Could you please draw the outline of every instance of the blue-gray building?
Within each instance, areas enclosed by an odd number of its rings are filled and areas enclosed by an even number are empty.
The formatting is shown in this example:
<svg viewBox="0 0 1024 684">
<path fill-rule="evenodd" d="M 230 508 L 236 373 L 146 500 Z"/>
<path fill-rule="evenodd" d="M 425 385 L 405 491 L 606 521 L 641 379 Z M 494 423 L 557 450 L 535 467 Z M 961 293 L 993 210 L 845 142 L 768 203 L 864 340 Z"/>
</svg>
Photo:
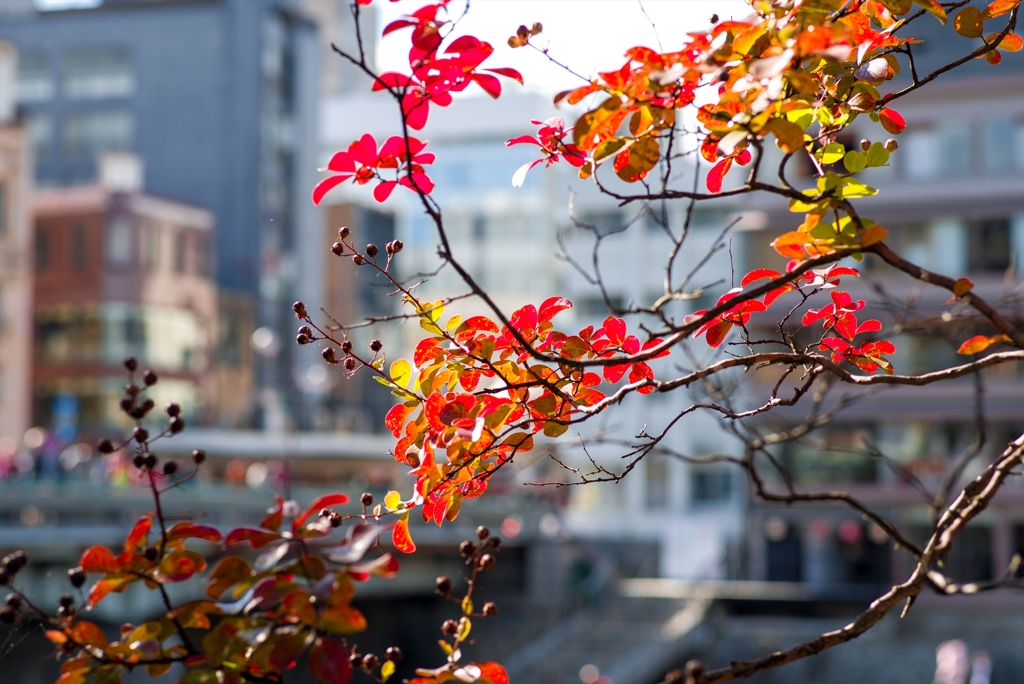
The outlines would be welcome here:
<svg viewBox="0 0 1024 684">
<path fill-rule="evenodd" d="M 315 23 L 300 11 L 298 0 L 93 0 L 61 3 L 6 0 L 0 3 L 0 39 L 12 42 L 19 51 L 18 103 L 34 144 L 37 182 L 42 185 L 73 185 L 95 181 L 98 155 L 108 151 L 132 151 L 145 162 L 145 191 L 206 207 L 215 214 L 216 280 L 232 305 L 221 312 L 226 356 L 238 356 L 236 346 L 247 345 L 252 327 L 265 326 L 283 336 L 292 328 L 289 306 L 302 265 L 295 257 L 303 229 L 320 238 L 319 218 L 308 196 L 317 179 L 315 138 L 321 52 Z M 281 352 L 259 368 L 259 386 L 281 389 L 287 387 L 290 345 L 284 344 Z M 252 324 L 231 324 L 234 314 Z M 81 7 L 44 12 L 42 7 Z"/>
</svg>

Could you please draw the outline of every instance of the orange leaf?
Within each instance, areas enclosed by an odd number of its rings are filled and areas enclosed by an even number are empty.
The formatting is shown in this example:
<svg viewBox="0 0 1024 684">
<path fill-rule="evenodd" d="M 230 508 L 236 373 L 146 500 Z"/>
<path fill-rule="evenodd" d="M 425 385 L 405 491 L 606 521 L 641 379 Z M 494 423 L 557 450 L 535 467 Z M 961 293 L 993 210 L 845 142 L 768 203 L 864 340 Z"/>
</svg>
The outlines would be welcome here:
<svg viewBox="0 0 1024 684">
<path fill-rule="evenodd" d="M 135 580 L 130 577 L 112 577 L 114 578 L 104 579 L 99 581 L 91 588 L 87 601 L 88 605 L 93 606 L 97 605 L 105 596 L 112 592 L 122 592 Z"/>
<path fill-rule="evenodd" d="M 953 290 L 954 295 L 958 298 L 962 297 L 972 290 L 974 283 L 969 278 L 963 277 L 960 278 L 954 283 Z"/>
<path fill-rule="evenodd" d="M 957 351 L 958 354 L 967 355 L 976 354 L 983 351 L 993 344 L 1004 341 L 1008 341 L 1007 336 L 1000 334 L 999 335 L 987 336 L 981 335 L 975 336 L 967 340 L 961 345 Z"/>
<path fill-rule="evenodd" d="M 981 11 L 977 7 L 971 6 L 967 6 L 956 15 L 954 22 L 955 29 L 960 35 L 971 38 L 980 38 L 983 34 L 983 20 Z"/>
<path fill-rule="evenodd" d="M 109 550 L 101 546 L 93 546 L 86 550 L 80 560 L 80 564 L 84 571 L 96 573 L 104 573 L 117 571 L 120 567 L 117 560 Z"/>
<path fill-rule="evenodd" d="M 409 533 L 408 524 L 408 513 L 405 513 L 398 521 L 393 529 L 392 540 L 395 546 L 400 552 L 409 554 L 415 552 L 416 547 Z"/>
<path fill-rule="evenodd" d="M 107 646 L 109 642 L 100 628 L 94 623 L 87 621 L 80 621 L 68 630 L 70 637 L 77 643 L 83 645 L 90 645 L 101 649 Z"/>
<path fill-rule="evenodd" d="M 509 677 L 504 667 L 497 663 L 492 662 L 486 663 L 476 663 L 481 672 L 478 682 L 482 684 L 509 684 Z"/>
<path fill-rule="evenodd" d="M 413 409 L 407 407 L 403 404 L 397 404 L 390 409 L 385 418 L 385 425 L 395 438 L 399 438 L 406 418 Z"/>
<path fill-rule="evenodd" d="M 144 516 L 135 524 L 126 539 L 123 553 L 120 560 L 122 564 L 129 562 L 142 539 L 147 535 L 152 526 L 152 519 L 148 516 Z"/>
<path fill-rule="evenodd" d="M 56 630 L 46 630 L 45 635 L 48 639 L 58 646 L 62 645 L 67 642 L 67 636 L 64 632 Z"/>
<path fill-rule="evenodd" d="M 224 556 L 217 564 L 212 571 L 206 593 L 212 598 L 218 598 L 229 588 L 240 581 L 250 576 L 250 567 L 246 561 L 236 556 Z"/>
<path fill-rule="evenodd" d="M 193 551 L 184 550 L 169 554 L 162 559 L 156 570 L 156 576 L 160 581 L 175 582 L 184 581 L 196 573 L 203 571 L 206 567 L 205 559 L 199 554 Z"/>
<path fill-rule="evenodd" d="M 983 21 L 1007 14 L 1020 4 L 1020 0 L 995 0 L 986 8 L 982 14 Z"/>
<path fill-rule="evenodd" d="M 860 241 L 862 246 L 866 247 L 882 241 L 888 236 L 887 230 L 880 226 L 875 225 L 862 232 Z"/>
<path fill-rule="evenodd" d="M 1024 48 L 1024 40 L 1018 34 L 1012 33 L 1008 33 L 996 46 L 998 49 L 1009 52 L 1017 52 Z M 989 35 L 985 41 L 991 43 L 1000 34 L 996 33 Z"/>
<path fill-rule="evenodd" d="M 320 617 L 317 627 L 336 634 L 350 634 L 363 631 L 367 628 L 367 621 L 361 612 L 352 606 L 347 605 L 324 610 Z"/>
</svg>

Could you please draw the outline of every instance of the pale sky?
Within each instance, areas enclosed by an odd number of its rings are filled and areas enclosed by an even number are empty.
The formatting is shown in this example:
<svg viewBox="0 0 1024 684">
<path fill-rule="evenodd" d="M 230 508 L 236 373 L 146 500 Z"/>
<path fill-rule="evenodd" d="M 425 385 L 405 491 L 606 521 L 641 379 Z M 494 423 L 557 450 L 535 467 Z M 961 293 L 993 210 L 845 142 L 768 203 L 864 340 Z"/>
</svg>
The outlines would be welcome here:
<svg viewBox="0 0 1024 684">
<path fill-rule="evenodd" d="M 468 16 L 458 26 L 457 35 L 471 34 L 494 45 L 496 51 L 483 66 L 516 68 L 523 74 L 527 88 L 533 91 L 550 94 L 582 84 L 580 80 L 551 64 L 541 55 L 530 48 L 510 49 L 506 42 L 520 24 L 542 23 L 544 31 L 532 41 L 540 47 L 548 47 L 552 57 L 567 63 L 582 75 L 619 68 L 623 63 L 622 54 L 630 47 L 644 45 L 658 50 L 658 37 L 665 51 L 678 49 L 689 31 L 707 29 L 713 12 L 723 18 L 742 18 L 750 13 L 749 5 L 739 0 L 551 0 L 473 0 Z M 382 38 L 378 51 L 378 69 L 408 71 L 409 28 Z M 382 28 L 395 19 L 425 4 L 406 0 L 401 2 L 378 2 Z M 451 4 L 451 16 L 458 16 L 464 4 L 457 0 Z M 506 87 L 518 86 L 507 79 L 502 79 Z M 468 90 L 478 95 L 480 89 L 472 86 Z"/>
</svg>

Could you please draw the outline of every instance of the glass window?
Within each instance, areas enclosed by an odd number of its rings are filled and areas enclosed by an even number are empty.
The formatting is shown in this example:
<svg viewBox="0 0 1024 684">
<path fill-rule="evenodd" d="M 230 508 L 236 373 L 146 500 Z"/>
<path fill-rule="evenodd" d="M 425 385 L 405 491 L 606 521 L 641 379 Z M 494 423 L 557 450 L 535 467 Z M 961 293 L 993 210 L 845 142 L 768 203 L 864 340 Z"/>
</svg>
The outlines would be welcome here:
<svg viewBox="0 0 1024 684">
<path fill-rule="evenodd" d="M 108 265 L 124 268 L 132 263 L 132 241 L 131 226 L 129 220 L 123 217 L 113 218 L 108 227 L 105 249 L 106 258 Z"/>
<path fill-rule="evenodd" d="M 1010 267 L 1012 251 L 1010 229 L 1010 223 L 1008 219 L 993 219 L 979 222 L 971 228 L 971 238 L 969 242 L 969 264 L 972 272 L 1004 272 Z"/>
<path fill-rule="evenodd" d="M 72 268 L 78 271 L 85 271 L 87 263 L 87 236 L 85 227 L 80 224 L 72 228 L 71 239 L 71 251 L 70 255 Z"/>
<path fill-rule="evenodd" d="M 906 176 L 911 179 L 918 180 L 932 178 L 939 174 L 939 145 L 935 131 L 925 128 L 906 132 L 905 153 L 898 157 L 900 161 L 905 164 Z"/>
<path fill-rule="evenodd" d="M 942 169 L 945 175 L 962 175 L 968 173 L 971 169 L 971 147 L 970 130 L 967 125 L 953 125 L 942 128 L 941 135 Z"/>
<path fill-rule="evenodd" d="M 37 271 L 43 271 L 48 267 L 50 249 L 49 238 L 49 230 L 44 226 L 37 226 L 36 230 L 35 247 L 35 265 Z"/>
<path fill-rule="evenodd" d="M 122 97 L 131 95 L 135 87 L 135 80 L 130 58 L 126 51 L 117 49 L 90 49 L 72 52 L 67 57 L 64 87 L 66 95 L 71 98 L 89 98 Z"/>
<path fill-rule="evenodd" d="M 692 501 L 697 504 L 728 502 L 732 494 L 732 474 L 727 470 L 703 468 L 698 467 L 691 471 L 691 493 Z"/>
<path fill-rule="evenodd" d="M 669 479 L 668 464 L 665 458 L 656 458 L 649 456 L 645 459 L 646 481 L 646 508 L 653 510 L 663 510 L 668 507 L 668 489 Z"/>
<path fill-rule="evenodd" d="M 159 268 L 159 249 L 160 227 L 155 221 L 147 221 L 143 226 L 141 233 L 141 239 L 142 243 L 140 249 L 142 265 L 145 269 L 156 270 Z"/>
<path fill-rule="evenodd" d="M 124 110 L 78 111 L 68 115 L 64 123 L 64 141 L 67 157 L 90 157 L 105 151 L 125 151 L 132 147 L 134 136 L 134 119 L 131 112 Z"/>
<path fill-rule="evenodd" d="M 983 161 L 985 169 L 991 171 L 1000 171 L 1012 169 L 1014 165 L 1014 158 L 1017 129 L 1017 123 L 1011 119 L 997 119 L 986 122 L 983 129 Z"/>
<path fill-rule="evenodd" d="M 53 143 L 53 123 L 51 118 L 45 114 L 31 113 L 26 116 L 26 126 L 28 137 L 33 148 L 34 155 L 36 159 L 42 159 L 50 155 Z"/>
<path fill-rule="evenodd" d="M 179 230 L 175 235 L 174 248 L 174 268 L 176 273 L 185 273 L 187 264 L 187 234 L 183 231 Z"/>
<path fill-rule="evenodd" d="M 27 53 L 19 56 L 18 65 L 17 98 L 20 103 L 26 103 L 47 101 L 53 97 L 55 89 L 55 81 L 48 56 L 41 53 Z"/>
</svg>

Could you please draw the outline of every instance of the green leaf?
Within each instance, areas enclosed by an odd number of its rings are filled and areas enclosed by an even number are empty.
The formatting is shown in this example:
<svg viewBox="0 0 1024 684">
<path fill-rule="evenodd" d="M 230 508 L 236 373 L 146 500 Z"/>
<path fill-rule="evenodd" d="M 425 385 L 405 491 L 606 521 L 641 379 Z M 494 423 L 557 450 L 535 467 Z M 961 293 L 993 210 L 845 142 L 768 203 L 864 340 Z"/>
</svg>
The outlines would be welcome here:
<svg viewBox="0 0 1024 684">
<path fill-rule="evenodd" d="M 872 196 L 877 194 L 877 190 L 855 179 L 849 178 L 844 180 L 843 185 L 839 195 L 841 199 L 845 199 Z"/>
<path fill-rule="evenodd" d="M 844 165 L 848 172 L 853 173 L 857 173 L 863 170 L 867 165 L 867 155 L 859 151 L 850 151 L 845 156 L 843 160 Z"/>
<path fill-rule="evenodd" d="M 868 166 L 873 167 L 878 167 L 883 166 L 888 163 L 890 153 L 881 142 L 876 142 L 871 145 L 866 154 L 867 162 Z"/>
<path fill-rule="evenodd" d="M 818 159 L 822 164 L 828 165 L 836 163 L 843 159 L 846 153 L 845 148 L 841 143 L 833 142 L 815 152 Z"/>
</svg>

